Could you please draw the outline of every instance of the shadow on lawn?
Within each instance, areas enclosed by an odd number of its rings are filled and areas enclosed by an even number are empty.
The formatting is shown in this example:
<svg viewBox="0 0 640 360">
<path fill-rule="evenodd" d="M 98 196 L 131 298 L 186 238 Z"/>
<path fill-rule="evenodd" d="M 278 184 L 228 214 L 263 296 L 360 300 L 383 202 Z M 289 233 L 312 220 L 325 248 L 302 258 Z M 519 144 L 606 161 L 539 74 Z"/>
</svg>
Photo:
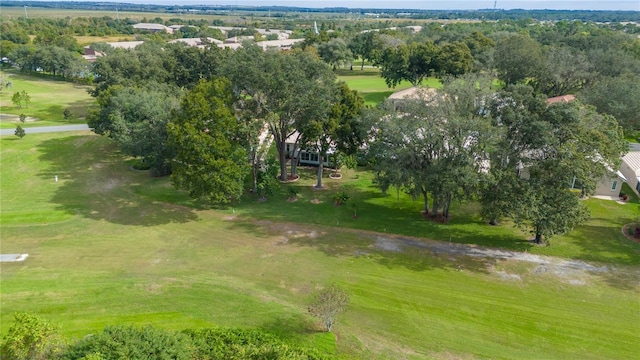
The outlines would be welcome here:
<svg viewBox="0 0 640 360">
<path fill-rule="evenodd" d="M 625 237 L 622 233 L 622 227 L 625 223 L 625 219 L 594 219 L 608 222 L 612 226 L 598 226 L 586 224 L 578 227 L 571 233 L 564 236 L 570 239 L 578 246 L 582 249 L 582 253 L 574 258 L 581 260 L 611 263 L 622 265 L 637 265 L 640 261 L 640 243 L 635 242 Z"/>
<path fill-rule="evenodd" d="M 142 200 L 132 190 L 132 185 L 138 182 L 147 181 L 148 173 L 129 169 L 114 145 L 107 138 L 90 135 L 75 135 L 43 141 L 39 146 L 40 160 L 49 165 L 37 175 L 52 182 L 57 175 L 59 187 L 51 201 L 60 205 L 59 210 L 97 220 L 102 220 L 125 225 L 150 226 L 167 223 L 183 223 L 196 220 L 197 216 L 191 208 L 171 204 Z"/>
<path fill-rule="evenodd" d="M 390 269 L 400 267 L 415 271 L 426 271 L 436 269 L 445 269 L 453 271 L 460 271 L 467 270 L 477 272 L 488 273 L 487 267 L 497 261 L 497 259 L 466 256 L 455 252 L 440 251 L 445 243 L 403 236 L 399 236 L 363 230 L 345 228 L 341 229 L 319 225 L 301 224 L 279 222 L 259 221 L 259 231 L 287 238 L 280 246 L 312 247 L 329 256 L 340 257 L 366 258 Z M 240 228 L 244 231 L 256 231 L 256 221 L 239 220 L 233 223 L 232 227 Z M 457 243 L 452 246 L 462 246 Z"/>
<path fill-rule="evenodd" d="M 49 106 L 44 109 L 40 110 L 38 115 L 42 117 L 42 119 L 65 119 L 63 121 L 71 123 L 77 123 L 79 120 L 79 118 L 83 118 L 87 116 L 89 107 L 96 101 L 92 98 L 90 99 L 80 100 L 64 105 L 58 104 Z M 67 108 L 71 113 L 71 119 L 67 120 L 64 117 L 64 112 Z"/>
</svg>

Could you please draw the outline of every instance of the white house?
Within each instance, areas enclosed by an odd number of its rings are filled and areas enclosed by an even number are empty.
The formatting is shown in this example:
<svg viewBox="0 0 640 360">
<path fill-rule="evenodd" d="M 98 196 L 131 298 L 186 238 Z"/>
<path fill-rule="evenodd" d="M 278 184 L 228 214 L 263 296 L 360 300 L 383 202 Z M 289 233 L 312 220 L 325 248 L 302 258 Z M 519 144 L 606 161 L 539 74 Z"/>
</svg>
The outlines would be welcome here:
<svg viewBox="0 0 640 360">
<path fill-rule="evenodd" d="M 622 158 L 622 163 L 620 167 L 620 171 L 625 178 L 628 184 L 635 192 L 640 194 L 640 151 L 631 151 Z"/>
</svg>

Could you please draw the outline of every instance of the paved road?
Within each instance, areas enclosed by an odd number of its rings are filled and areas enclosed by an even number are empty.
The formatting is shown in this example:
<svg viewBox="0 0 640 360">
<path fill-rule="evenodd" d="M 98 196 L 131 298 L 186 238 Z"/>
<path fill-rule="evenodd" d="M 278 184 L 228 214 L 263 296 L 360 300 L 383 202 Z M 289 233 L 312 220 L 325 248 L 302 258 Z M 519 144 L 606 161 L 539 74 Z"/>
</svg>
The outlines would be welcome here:
<svg viewBox="0 0 640 360">
<path fill-rule="evenodd" d="M 72 131 L 78 131 L 89 130 L 88 124 L 78 124 L 76 125 L 49 126 L 39 127 L 30 127 L 24 128 L 26 134 L 43 133 L 57 132 Z M 0 135 L 4 136 L 5 135 L 14 135 L 16 129 L 0 129 Z"/>
<path fill-rule="evenodd" d="M 638 143 L 629 143 L 629 151 L 640 151 L 640 144 Z"/>
</svg>

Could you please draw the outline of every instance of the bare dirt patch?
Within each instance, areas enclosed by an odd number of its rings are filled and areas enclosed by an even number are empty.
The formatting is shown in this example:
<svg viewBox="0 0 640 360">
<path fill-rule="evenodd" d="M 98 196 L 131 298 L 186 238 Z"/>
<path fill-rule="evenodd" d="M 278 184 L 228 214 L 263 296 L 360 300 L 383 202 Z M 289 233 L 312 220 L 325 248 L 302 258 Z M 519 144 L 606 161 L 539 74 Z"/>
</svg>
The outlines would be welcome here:
<svg viewBox="0 0 640 360">
<path fill-rule="evenodd" d="M 361 245 L 355 245 L 352 255 L 356 257 L 369 255 L 373 251 L 378 251 L 394 253 L 410 253 L 419 250 L 427 251 L 435 256 L 458 264 L 457 270 L 463 271 L 468 258 L 484 259 L 486 262 L 483 268 L 503 280 L 510 281 L 522 281 L 524 276 L 553 276 L 570 285 L 584 285 L 590 283 L 593 277 L 605 274 L 619 273 L 618 269 L 612 266 L 591 264 L 580 260 L 573 260 L 514 251 L 462 244 L 434 241 L 426 239 L 392 235 L 361 230 L 339 229 L 345 232 L 356 232 L 363 240 Z M 274 245 L 289 245 L 290 240 L 303 238 L 314 239 L 332 232 L 330 229 L 320 230 L 316 228 L 289 223 L 268 223 L 269 230 L 282 236 Z"/>
<path fill-rule="evenodd" d="M 19 115 L 9 114 L 0 114 L 0 122 L 15 123 L 21 123 Z M 34 122 L 38 120 L 37 118 L 29 116 L 27 116 L 25 120 L 25 122 Z"/>
</svg>

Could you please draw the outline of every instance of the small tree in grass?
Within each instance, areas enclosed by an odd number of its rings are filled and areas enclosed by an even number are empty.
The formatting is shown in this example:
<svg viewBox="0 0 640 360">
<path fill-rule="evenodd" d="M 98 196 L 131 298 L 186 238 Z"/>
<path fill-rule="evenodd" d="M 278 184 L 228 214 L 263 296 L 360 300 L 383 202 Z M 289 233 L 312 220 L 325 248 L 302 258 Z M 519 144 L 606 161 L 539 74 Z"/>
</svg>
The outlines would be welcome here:
<svg viewBox="0 0 640 360">
<path fill-rule="evenodd" d="M 326 332 L 330 332 L 332 327 L 335 322 L 338 315 L 346 310 L 350 300 L 348 294 L 335 285 L 331 285 L 331 286 L 320 291 L 317 295 L 315 300 L 309 307 L 309 312 L 314 316 L 320 319 L 326 328 Z"/>
<path fill-rule="evenodd" d="M 24 91 L 14 93 L 11 99 L 12 103 L 19 108 L 22 108 L 23 103 L 27 108 L 29 106 L 31 98 L 29 94 L 26 91 L 22 90 Z"/>
<path fill-rule="evenodd" d="M 19 116 L 19 119 L 21 123 L 25 123 L 26 121 L 27 116 L 23 113 L 22 112 Z"/>
<path fill-rule="evenodd" d="M 25 130 L 21 127 L 23 126 L 18 125 L 16 128 L 15 133 L 13 133 L 21 139 L 26 135 Z"/>
</svg>

